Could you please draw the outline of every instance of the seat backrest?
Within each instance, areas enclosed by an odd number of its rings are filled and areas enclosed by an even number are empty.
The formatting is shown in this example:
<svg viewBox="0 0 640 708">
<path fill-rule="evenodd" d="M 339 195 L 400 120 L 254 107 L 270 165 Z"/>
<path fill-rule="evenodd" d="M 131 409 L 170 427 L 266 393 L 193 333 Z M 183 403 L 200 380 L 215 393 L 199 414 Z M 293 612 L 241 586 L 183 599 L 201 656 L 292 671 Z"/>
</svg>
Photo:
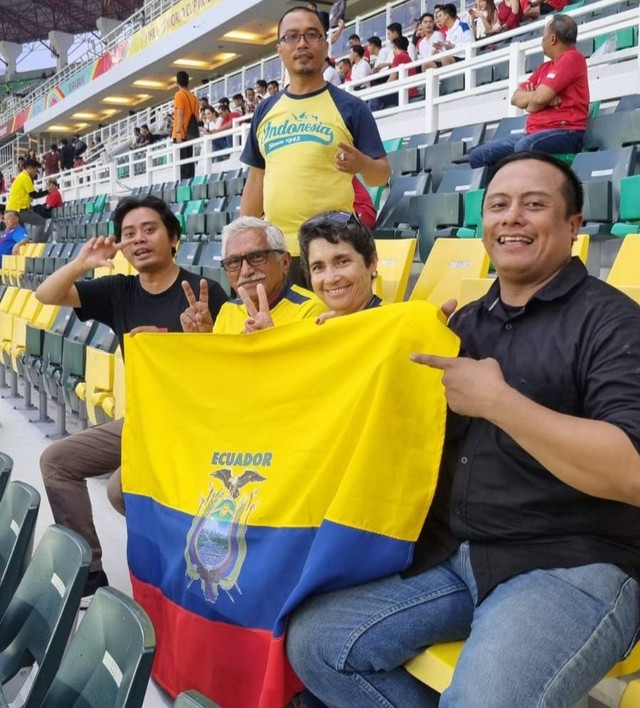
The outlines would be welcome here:
<svg viewBox="0 0 640 708">
<path fill-rule="evenodd" d="M 0 616 L 3 615 L 17 587 L 31 556 L 33 537 L 40 501 L 40 494 L 32 486 L 20 481 L 13 481 L 8 484 L 0 501 Z"/>
<path fill-rule="evenodd" d="M 464 278 L 483 278 L 487 276 L 489 265 L 489 258 L 481 239 L 437 238 L 433 247 L 410 296 L 410 300 L 426 300 L 439 306 L 451 298 L 457 298 L 460 290 L 460 281 Z"/>
<path fill-rule="evenodd" d="M 110 353 L 114 353 L 119 343 L 116 335 L 110 327 L 102 323 L 98 323 L 94 332 L 90 338 L 86 342 L 88 346 Z"/>
<path fill-rule="evenodd" d="M 484 139 L 486 130 L 486 123 L 479 123 L 470 125 L 456 127 L 452 131 L 447 142 L 461 142 L 465 144 L 465 152 L 469 152 L 470 149 L 482 143 Z"/>
<path fill-rule="evenodd" d="M 208 267 L 220 264 L 222 251 L 222 245 L 221 241 L 211 241 L 205 245 L 201 253 L 198 265 L 202 267 Z"/>
<path fill-rule="evenodd" d="M 184 242 L 180 244 L 174 260 L 175 264 L 183 267 L 187 266 L 191 266 L 198 262 L 198 260 L 202 246 L 202 242 Z"/>
<path fill-rule="evenodd" d="M 412 262 L 416 247 L 416 239 L 411 237 L 406 239 L 377 239 L 375 243 L 378 257 L 377 269 L 379 277 L 375 284 L 375 292 L 385 303 L 403 302 L 411 270 Z"/>
<path fill-rule="evenodd" d="M 617 105 L 616 104 L 615 112 L 634 111 L 640 107 L 640 94 L 632 94 L 621 97 Z"/>
<path fill-rule="evenodd" d="M 607 278 L 607 283 L 614 286 L 640 286 L 640 235 L 626 235 Z"/>
<path fill-rule="evenodd" d="M 587 263 L 590 239 L 590 236 L 587 234 L 579 234 L 577 238 L 572 247 L 572 257 L 579 257 L 585 266 Z"/>
<path fill-rule="evenodd" d="M 8 455 L 6 453 L 0 452 L 0 500 L 9 481 L 13 468 L 13 459 Z"/>
<path fill-rule="evenodd" d="M 408 149 L 420 149 L 438 142 L 439 131 L 434 131 L 429 133 L 422 133 L 411 136 L 408 140 L 404 147 Z"/>
<path fill-rule="evenodd" d="M 204 696 L 195 690 L 181 693 L 177 697 L 173 705 L 173 708 L 219 708 L 218 704 L 215 703 Z"/>
<path fill-rule="evenodd" d="M 461 168 L 445 169 L 443 173 L 442 178 L 437 190 L 437 194 L 446 193 L 460 193 L 485 187 L 487 171 L 486 167 L 471 169 L 466 166 Z"/>
<path fill-rule="evenodd" d="M 461 160 L 465 154 L 465 144 L 460 141 L 455 142 L 439 143 L 426 147 L 422 152 L 421 159 L 422 171 L 431 173 L 431 190 L 435 192 L 438 188 L 445 170 L 450 169 L 455 161 Z"/>
<path fill-rule="evenodd" d="M 520 135 L 524 136 L 526 128 L 526 116 L 523 116 L 504 118 L 500 120 L 492 137 L 491 140 L 496 140 L 501 139 L 515 135 Z"/>
<path fill-rule="evenodd" d="M 86 541 L 73 531 L 54 524 L 46 530 L 0 622 L 0 683 L 5 684 L 21 667 L 38 664 L 26 704 L 39 706 L 59 666 L 79 605 L 91 560 L 91 551 Z"/>
<path fill-rule="evenodd" d="M 640 175 L 634 175 L 622 179 L 620 183 L 620 220 L 629 223 L 636 223 L 640 222 Z"/>
<path fill-rule="evenodd" d="M 426 193 L 430 183 L 430 176 L 425 174 L 401 176 L 397 178 L 391 188 L 389 195 L 378 216 L 375 229 L 393 229 L 402 224 L 410 223 L 409 212 L 409 201 L 411 197 Z"/>
<path fill-rule="evenodd" d="M 91 602 L 83 620 L 73 638 L 40 708 L 58 708 L 80 704 L 88 708 L 138 708 L 142 705 L 151 669 L 156 643 L 155 631 L 148 616 L 137 603 L 116 589 L 105 587 L 98 590 Z"/>
</svg>

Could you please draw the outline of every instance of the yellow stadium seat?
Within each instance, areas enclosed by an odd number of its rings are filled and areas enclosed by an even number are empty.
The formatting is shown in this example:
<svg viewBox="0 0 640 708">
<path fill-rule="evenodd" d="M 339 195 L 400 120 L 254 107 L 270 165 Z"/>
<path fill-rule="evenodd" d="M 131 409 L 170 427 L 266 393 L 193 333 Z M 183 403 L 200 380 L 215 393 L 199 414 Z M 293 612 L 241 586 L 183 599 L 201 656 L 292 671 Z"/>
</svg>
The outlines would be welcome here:
<svg viewBox="0 0 640 708">
<path fill-rule="evenodd" d="M 6 312 L 0 312 L 0 349 L 4 348 L 5 343 L 10 343 L 12 338 L 13 328 L 13 321 L 15 317 L 21 316 L 23 310 L 30 296 L 33 296 L 33 292 L 25 289 L 17 289 L 17 292 Z"/>
<path fill-rule="evenodd" d="M 114 355 L 88 346 L 86 352 L 85 381 L 77 385 L 75 391 L 79 398 L 85 402 L 89 421 L 94 425 L 104 422 L 102 412 L 102 402 L 109 397 L 113 397 L 114 373 Z"/>
<path fill-rule="evenodd" d="M 119 419 L 124 417 L 125 401 L 125 373 L 124 362 L 119 348 L 114 355 L 114 372 L 113 395 L 105 397 L 102 403 L 102 408 L 107 416 L 114 419 Z"/>
<path fill-rule="evenodd" d="M 11 273 L 15 270 L 15 259 L 18 257 L 11 255 L 2 255 L 2 268 L 1 273 L 2 283 L 6 285 L 11 285 L 10 277 Z"/>
<path fill-rule="evenodd" d="M 43 305 L 36 299 L 34 291 L 27 291 L 27 296 L 24 306 L 18 315 L 13 316 L 11 326 L 11 335 L 9 339 L 3 339 L 1 347 L 3 359 L 5 366 L 11 366 L 11 354 L 14 338 L 21 330 L 26 338 L 26 324 L 34 321 Z"/>
<path fill-rule="evenodd" d="M 18 364 L 18 360 L 20 356 L 24 351 L 26 347 L 27 324 L 31 324 L 41 330 L 48 330 L 52 325 L 61 307 L 54 305 L 40 305 L 36 312 L 35 317 L 31 320 L 27 318 L 27 312 L 23 313 L 24 317 L 15 318 L 13 324 L 13 334 L 10 353 L 11 357 L 11 365 L 16 374 L 19 373 Z"/>
<path fill-rule="evenodd" d="M 624 691 L 619 704 L 619 708 L 638 708 L 640 705 L 640 679 L 637 679 L 630 682 Z"/>
<path fill-rule="evenodd" d="M 433 645 L 420 654 L 405 663 L 405 669 L 418 680 L 441 693 L 449 686 L 452 680 L 454 669 L 465 642 L 458 641 Z M 615 665 L 605 678 L 614 678 L 634 673 L 640 670 L 640 642 L 634 648 L 627 659 Z M 634 703 L 629 702 L 627 706 L 636 708 L 640 703 Z M 640 698 L 640 685 L 638 693 L 632 692 Z"/>
<path fill-rule="evenodd" d="M 459 297 L 461 280 L 471 278 L 483 278 L 487 276 L 490 261 L 481 239 L 437 238 L 411 294 L 410 300 L 426 300 L 438 306 L 450 299 Z"/>
<path fill-rule="evenodd" d="M 572 256 L 578 256 L 582 262 L 586 265 L 588 256 L 589 245 L 590 241 L 590 236 L 587 234 L 579 234 L 576 241 L 573 245 L 572 252 Z"/>
<path fill-rule="evenodd" d="M 412 263 L 418 239 L 411 238 L 403 239 L 388 240 L 376 239 L 376 248 L 378 256 L 378 264 L 377 269 L 379 277 L 374 284 L 374 292 L 386 303 L 403 302 L 411 270 Z"/>
<path fill-rule="evenodd" d="M 12 286 L 6 287 L 6 289 L 0 301 L 0 312 L 7 312 L 12 304 L 14 299 L 18 292 L 19 288 Z"/>
<path fill-rule="evenodd" d="M 629 286 L 640 286 L 640 235 L 627 235 L 624 239 L 608 276 L 606 282 L 615 287 L 623 288 Z"/>
<path fill-rule="evenodd" d="M 493 278 L 463 278 L 460 282 L 460 289 L 458 299 L 458 308 L 469 303 L 484 297 L 494 280 Z"/>
<path fill-rule="evenodd" d="M 10 284 L 18 286 L 26 268 L 26 259 L 30 257 L 40 257 L 44 252 L 45 244 L 25 244 L 21 249 L 19 254 L 13 257 L 12 264 L 9 270 L 8 277 Z"/>
<path fill-rule="evenodd" d="M 640 304 L 640 285 L 632 285 L 626 286 L 618 285 L 617 288 L 618 289 L 632 299 L 637 303 Z"/>
</svg>

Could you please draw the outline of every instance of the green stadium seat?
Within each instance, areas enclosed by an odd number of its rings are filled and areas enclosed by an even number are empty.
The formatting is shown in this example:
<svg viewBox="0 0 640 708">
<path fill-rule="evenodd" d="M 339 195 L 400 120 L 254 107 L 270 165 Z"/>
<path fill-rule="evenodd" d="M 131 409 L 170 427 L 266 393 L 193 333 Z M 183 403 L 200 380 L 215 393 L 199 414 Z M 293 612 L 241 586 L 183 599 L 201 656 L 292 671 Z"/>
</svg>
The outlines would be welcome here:
<svg viewBox="0 0 640 708">
<path fill-rule="evenodd" d="M 627 176 L 620 181 L 620 210 L 619 221 L 614 224 L 612 228 L 612 234 L 619 237 L 640 232 L 640 175 Z"/>
</svg>

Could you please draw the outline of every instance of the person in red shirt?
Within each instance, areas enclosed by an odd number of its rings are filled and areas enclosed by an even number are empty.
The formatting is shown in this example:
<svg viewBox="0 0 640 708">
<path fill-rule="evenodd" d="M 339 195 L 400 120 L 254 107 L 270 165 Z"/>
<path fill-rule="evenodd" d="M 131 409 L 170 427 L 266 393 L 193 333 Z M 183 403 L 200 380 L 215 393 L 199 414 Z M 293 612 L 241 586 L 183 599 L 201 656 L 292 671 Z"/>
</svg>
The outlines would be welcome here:
<svg viewBox="0 0 640 708">
<path fill-rule="evenodd" d="M 59 173 L 61 170 L 61 157 L 56 144 L 52 144 L 49 151 L 43 154 L 41 159 L 44 169 L 46 177 L 47 176 Z"/>
<path fill-rule="evenodd" d="M 391 64 L 391 68 L 396 68 L 404 64 L 408 64 L 413 63 L 408 51 L 409 40 L 403 36 L 399 36 L 392 39 L 393 51 L 393 59 Z M 397 106 L 399 101 L 397 92 L 379 98 L 375 98 L 370 101 L 370 107 L 372 111 L 379 110 L 386 107 Z M 387 84 L 398 80 L 399 72 L 393 72 L 388 78 Z M 410 99 L 418 95 L 418 89 L 415 87 L 408 90 L 408 97 Z M 410 77 L 416 73 L 416 68 L 411 68 L 407 70 Z"/>
<path fill-rule="evenodd" d="M 520 85 L 511 98 L 511 104 L 529 112 L 526 125 L 526 136 L 511 136 L 503 139 L 490 141 L 473 149 L 469 161 L 471 167 L 491 166 L 512 152 L 528 151 L 554 154 L 565 153 L 577 153 L 581 151 L 589 110 L 589 90 L 587 69 L 585 57 L 576 49 L 577 33 L 577 24 L 569 15 L 557 14 L 546 26 L 542 40 L 542 50 L 550 59 L 535 70 L 529 79 Z"/>
<path fill-rule="evenodd" d="M 497 5 L 498 19 L 501 31 L 506 31 L 518 27 L 522 21 L 523 17 L 521 5 L 519 0 L 504 0 Z"/>
<path fill-rule="evenodd" d="M 44 204 L 34 205 L 33 210 L 45 218 L 51 218 L 52 209 L 60 207 L 63 205 L 63 199 L 59 189 L 58 182 L 54 179 L 48 179 L 45 185 L 48 192 Z"/>
<path fill-rule="evenodd" d="M 549 14 L 563 10 L 570 0 L 522 0 L 522 8 L 524 19 L 536 19 L 543 15 Z"/>
</svg>

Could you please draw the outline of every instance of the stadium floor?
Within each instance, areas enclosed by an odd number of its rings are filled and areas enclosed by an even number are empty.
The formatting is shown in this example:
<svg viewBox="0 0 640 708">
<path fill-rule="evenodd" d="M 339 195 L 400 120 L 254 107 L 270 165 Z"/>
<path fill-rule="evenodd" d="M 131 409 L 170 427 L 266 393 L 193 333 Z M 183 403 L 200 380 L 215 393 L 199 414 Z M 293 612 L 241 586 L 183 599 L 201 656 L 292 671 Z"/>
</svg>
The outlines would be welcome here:
<svg viewBox="0 0 640 708">
<path fill-rule="evenodd" d="M 37 523 L 34 544 L 38 542 L 47 527 L 54 522 L 44 489 L 38 463 L 40 455 L 51 441 L 44 436 L 48 432 L 54 432 L 54 424 L 42 426 L 29 423 L 28 418 L 34 416 L 34 411 L 14 410 L 14 406 L 23 406 L 23 399 L 7 399 L 8 389 L 3 389 L 0 401 L 0 449 L 14 459 L 12 478 L 22 480 L 37 489 L 42 497 Z M 96 527 L 103 546 L 103 564 L 111 585 L 130 595 L 131 587 L 126 560 L 126 529 L 124 519 L 109 504 L 106 493 L 107 477 L 88 480 L 88 488 L 92 502 Z M 164 708 L 172 705 L 172 700 L 151 680 L 142 708 Z M 67 429 L 73 432 L 74 420 L 69 417 Z"/>
</svg>

